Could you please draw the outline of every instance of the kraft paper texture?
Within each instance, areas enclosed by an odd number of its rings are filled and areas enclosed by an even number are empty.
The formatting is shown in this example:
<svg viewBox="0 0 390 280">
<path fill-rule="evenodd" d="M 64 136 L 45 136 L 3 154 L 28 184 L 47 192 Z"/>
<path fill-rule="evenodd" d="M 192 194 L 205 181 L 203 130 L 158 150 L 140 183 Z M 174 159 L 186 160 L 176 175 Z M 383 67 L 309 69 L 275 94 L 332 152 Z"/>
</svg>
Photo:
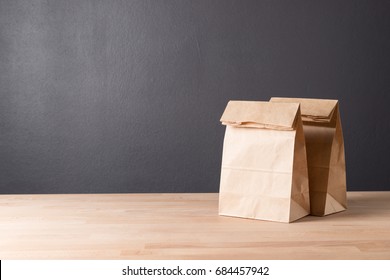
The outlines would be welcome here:
<svg viewBox="0 0 390 280">
<path fill-rule="evenodd" d="M 346 193 L 346 174 L 345 163 L 344 144 L 338 102 L 337 100 L 310 99 L 294 98 L 273 98 L 269 101 L 285 105 L 285 102 L 300 103 L 306 147 L 309 178 L 310 199 L 311 209 L 311 215 L 322 216 L 342 211 L 347 208 Z"/>
<path fill-rule="evenodd" d="M 284 222 L 291 222 L 308 215 L 310 211 L 307 164 L 305 142 L 300 115 L 300 105 L 296 103 L 279 103 L 244 101 L 230 101 L 227 106 L 221 118 L 221 122 L 226 125 L 222 159 L 219 201 L 219 214 L 229 216 Z"/>
</svg>

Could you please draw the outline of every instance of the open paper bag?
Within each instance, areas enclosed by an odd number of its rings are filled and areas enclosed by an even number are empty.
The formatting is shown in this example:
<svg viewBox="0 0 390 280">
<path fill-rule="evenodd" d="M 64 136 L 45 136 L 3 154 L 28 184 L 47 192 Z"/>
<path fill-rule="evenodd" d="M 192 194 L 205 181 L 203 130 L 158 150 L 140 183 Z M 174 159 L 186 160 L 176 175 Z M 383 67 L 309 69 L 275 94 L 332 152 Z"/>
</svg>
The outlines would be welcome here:
<svg viewBox="0 0 390 280">
<path fill-rule="evenodd" d="M 300 103 L 306 146 L 309 180 L 311 215 L 322 216 L 342 211 L 346 209 L 346 177 L 344 147 L 344 143 L 338 105 L 338 100 L 309 99 L 293 98 L 272 98 L 270 102 L 284 102 L 277 104 L 286 104 L 285 102 Z"/>
<path fill-rule="evenodd" d="M 227 106 L 222 116 L 221 121 L 226 127 L 223 149 L 219 201 L 219 214 L 223 215 L 283 222 L 291 222 L 308 215 L 310 210 L 309 197 L 307 164 L 305 143 L 300 115 L 300 103 L 280 103 L 245 101 L 230 101 Z"/>
</svg>

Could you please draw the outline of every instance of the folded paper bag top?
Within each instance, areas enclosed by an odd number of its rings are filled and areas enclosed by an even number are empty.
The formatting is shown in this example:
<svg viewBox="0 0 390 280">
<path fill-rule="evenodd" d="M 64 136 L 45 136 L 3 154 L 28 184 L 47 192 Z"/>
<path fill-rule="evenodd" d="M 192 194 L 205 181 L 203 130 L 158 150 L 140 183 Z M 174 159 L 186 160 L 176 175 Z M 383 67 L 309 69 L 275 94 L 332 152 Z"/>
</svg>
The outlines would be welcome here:
<svg viewBox="0 0 390 280">
<path fill-rule="evenodd" d="M 299 102 L 301 105 L 301 111 L 306 145 L 309 180 L 311 215 L 322 216 L 342 211 L 347 208 L 346 193 L 346 171 L 345 164 L 344 143 L 338 104 L 337 100 L 316 99 L 294 98 L 271 98 L 270 102 Z"/>
<path fill-rule="evenodd" d="M 310 209 L 306 155 L 305 145 L 300 114 L 299 104 L 261 102 L 247 101 L 230 101 L 227 106 L 222 116 L 221 121 L 226 127 L 223 149 L 219 201 L 219 214 L 222 215 L 283 222 L 291 222 L 309 214 Z"/>
<path fill-rule="evenodd" d="M 270 101 L 273 102 L 281 102 L 286 103 L 284 102 L 300 103 L 301 107 L 300 106 L 302 119 L 303 121 L 324 122 L 330 122 L 333 116 L 333 114 L 337 108 L 338 102 L 337 100 L 323 99 L 296 98 L 284 98 L 272 97 Z"/>
<path fill-rule="evenodd" d="M 244 127 L 265 128 L 285 130 L 293 130 L 295 123 L 297 114 L 299 107 L 299 103 L 288 103 L 278 104 L 266 102 L 250 101 L 229 101 L 220 121 L 225 125 L 239 126 Z"/>
</svg>

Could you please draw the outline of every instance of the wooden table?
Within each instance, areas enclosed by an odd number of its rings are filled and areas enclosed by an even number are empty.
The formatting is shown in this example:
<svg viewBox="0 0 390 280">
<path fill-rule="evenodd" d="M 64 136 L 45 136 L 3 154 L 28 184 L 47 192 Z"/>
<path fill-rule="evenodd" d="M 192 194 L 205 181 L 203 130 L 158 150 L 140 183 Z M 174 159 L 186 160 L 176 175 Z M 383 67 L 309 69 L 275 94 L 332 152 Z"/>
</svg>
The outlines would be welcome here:
<svg viewBox="0 0 390 280">
<path fill-rule="evenodd" d="M 390 192 L 349 192 L 348 196 L 349 210 L 324 217 L 315 217 L 309 216 L 290 224 L 217 216 L 218 195 L 214 193 L 204 194 L 85 194 L 63 195 L 0 195 L 0 259 L 390 259 Z"/>
</svg>

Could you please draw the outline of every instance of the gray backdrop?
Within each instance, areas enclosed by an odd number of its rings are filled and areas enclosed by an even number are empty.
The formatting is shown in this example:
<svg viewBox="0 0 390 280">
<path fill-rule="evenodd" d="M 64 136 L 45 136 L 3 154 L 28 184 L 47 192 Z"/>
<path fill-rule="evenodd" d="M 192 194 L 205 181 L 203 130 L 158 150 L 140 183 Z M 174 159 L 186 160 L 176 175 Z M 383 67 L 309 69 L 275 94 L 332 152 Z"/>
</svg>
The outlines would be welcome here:
<svg viewBox="0 0 390 280">
<path fill-rule="evenodd" d="M 0 193 L 161 192 L 218 192 L 220 166 L 224 128 L 218 121 L 229 99 L 266 100 L 273 96 L 313 97 L 339 99 L 346 146 L 348 190 L 390 190 L 389 154 L 390 132 L 390 1 L 325 1 L 171 0 L 139 1 L 97 0 L 0 0 Z"/>
</svg>

